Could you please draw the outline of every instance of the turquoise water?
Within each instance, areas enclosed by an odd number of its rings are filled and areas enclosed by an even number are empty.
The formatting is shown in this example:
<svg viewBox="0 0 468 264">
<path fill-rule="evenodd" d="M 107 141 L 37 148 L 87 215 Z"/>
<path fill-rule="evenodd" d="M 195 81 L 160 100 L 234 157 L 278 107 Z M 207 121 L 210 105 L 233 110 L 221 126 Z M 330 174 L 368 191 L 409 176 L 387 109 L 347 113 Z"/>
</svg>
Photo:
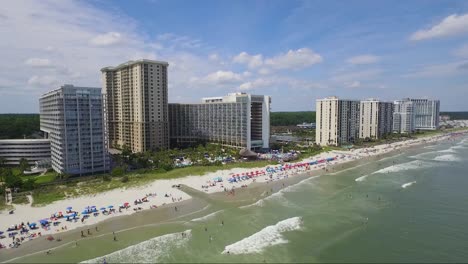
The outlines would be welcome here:
<svg viewBox="0 0 468 264">
<path fill-rule="evenodd" d="M 119 235 L 119 250 L 110 242 L 97 239 L 88 241 L 91 248 L 79 250 L 70 246 L 58 249 L 51 256 L 33 255 L 17 261 L 79 261 L 102 262 L 105 258 L 107 262 L 463 262 L 468 260 L 468 173 L 468 139 L 459 139 L 455 141 L 445 141 L 431 146 L 419 147 L 387 157 L 366 162 L 361 166 L 341 172 L 307 178 L 279 190 L 274 186 L 274 194 L 266 195 L 267 187 L 256 195 L 262 197 L 249 205 L 239 206 L 228 203 L 208 201 L 209 205 L 204 211 L 168 224 L 142 227 Z"/>
</svg>

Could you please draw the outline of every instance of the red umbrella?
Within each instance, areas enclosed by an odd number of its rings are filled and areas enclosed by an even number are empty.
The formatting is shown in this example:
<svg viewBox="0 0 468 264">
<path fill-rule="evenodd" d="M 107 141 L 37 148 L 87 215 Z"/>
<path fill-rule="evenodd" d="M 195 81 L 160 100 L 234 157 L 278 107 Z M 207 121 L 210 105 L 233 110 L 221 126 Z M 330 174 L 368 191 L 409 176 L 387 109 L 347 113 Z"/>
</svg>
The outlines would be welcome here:
<svg viewBox="0 0 468 264">
<path fill-rule="evenodd" d="M 128 201 L 127 203 L 126 201 L 124 204 L 125 207 L 129 205 Z"/>
</svg>

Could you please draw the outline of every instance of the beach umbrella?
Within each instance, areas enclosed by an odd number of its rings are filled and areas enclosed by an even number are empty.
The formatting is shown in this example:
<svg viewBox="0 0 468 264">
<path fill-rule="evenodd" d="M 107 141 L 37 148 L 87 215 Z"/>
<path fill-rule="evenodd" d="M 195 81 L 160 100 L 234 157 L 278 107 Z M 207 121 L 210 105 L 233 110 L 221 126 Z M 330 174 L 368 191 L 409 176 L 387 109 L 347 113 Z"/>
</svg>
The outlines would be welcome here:
<svg viewBox="0 0 468 264">
<path fill-rule="evenodd" d="M 82 214 L 86 214 L 90 213 L 86 210 L 82 211 Z"/>
<path fill-rule="evenodd" d="M 111 209 L 112 208 L 115 206 L 109 205 L 107 208 Z"/>
<path fill-rule="evenodd" d="M 0 231 L 0 235 L 4 234 L 4 232 L 2 231 Z"/>
<path fill-rule="evenodd" d="M 106 208 L 105 207 L 101 207 L 100 210 L 106 210 Z"/>
<path fill-rule="evenodd" d="M 72 207 L 70 206 L 66 208 L 67 210 L 68 211 L 72 209 Z"/>
<path fill-rule="evenodd" d="M 95 208 L 97 207 L 93 205 L 92 207 L 91 205 L 91 208 Z"/>
<path fill-rule="evenodd" d="M 30 222 L 29 227 L 35 227 L 37 225 L 34 221 L 33 223 L 31 223 Z"/>
<path fill-rule="evenodd" d="M 129 204 L 129 202 L 125 202 L 124 205 L 126 208 Z"/>
</svg>

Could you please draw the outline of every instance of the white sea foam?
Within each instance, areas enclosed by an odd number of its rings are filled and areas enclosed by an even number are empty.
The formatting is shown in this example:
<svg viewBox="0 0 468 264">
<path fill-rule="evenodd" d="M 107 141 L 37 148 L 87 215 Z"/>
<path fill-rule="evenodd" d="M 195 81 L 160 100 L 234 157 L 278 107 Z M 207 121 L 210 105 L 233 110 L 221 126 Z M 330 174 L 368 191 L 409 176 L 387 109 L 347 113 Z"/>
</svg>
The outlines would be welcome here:
<svg viewBox="0 0 468 264">
<path fill-rule="evenodd" d="M 264 201 L 265 200 L 261 199 L 256 202 L 252 204 L 239 207 L 241 209 L 245 209 L 257 206 L 259 207 L 263 207 L 264 203 Z"/>
<path fill-rule="evenodd" d="M 162 258 L 162 257 L 169 256 L 171 249 L 179 248 L 186 244 L 191 237 L 191 230 L 187 230 L 183 232 L 188 235 L 182 237 L 181 233 L 173 233 L 153 238 L 148 240 L 100 257 L 80 262 L 83 263 L 103 263 L 104 259 L 105 259 L 107 263 L 141 263 L 156 262 Z"/>
<path fill-rule="evenodd" d="M 416 181 L 414 181 L 406 183 L 401 186 L 402 188 L 406 188 L 416 183 Z"/>
<path fill-rule="evenodd" d="M 447 161 L 451 162 L 456 161 L 460 161 L 460 159 L 454 155 L 452 154 L 446 154 L 448 155 L 443 155 L 435 157 L 433 160 L 438 161 Z"/>
<path fill-rule="evenodd" d="M 451 148 L 443 150 L 438 151 L 436 152 L 443 153 L 456 153 L 456 152 L 453 148 L 452 146 Z"/>
<path fill-rule="evenodd" d="M 394 165 L 381 169 L 375 172 L 374 173 L 374 174 L 381 173 L 390 173 L 409 170 L 415 169 L 426 168 L 431 166 L 431 164 L 424 162 L 423 162 L 416 160 L 417 161 L 413 161 L 405 163 Z"/>
<path fill-rule="evenodd" d="M 271 195 L 259 200 L 256 202 L 252 204 L 239 207 L 241 209 L 245 209 L 256 206 L 261 207 L 265 206 L 265 201 L 274 200 L 276 200 L 281 204 L 285 206 L 292 207 L 296 206 L 291 203 L 284 197 L 284 193 L 292 192 L 296 192 L 302 186 L 307 184 L 311 184 L 311 180 L 312 180 L 317 178 L 321 176 L 315 176 L 302 180 L 295 184 L 291 185 L 272 194 Z"/>
<path fill-rule="evenodd" d="M 265 227 L 260 231 L 252 235 L 230 245 L 226 246 L 222 254 L 244 254 L 257 253 L 262 252 L 266 248 L 275 245 L 288 243 L 288 241 L 283 237 L 282 233 L 289 231 L 300 230 L 302 223 L 301 217 L 294 217 L 278 222 L 277 224 Z"/>
<path fill-rule="evenodd" d="M 220 211 L 216 211 L 212 213 L 199 218 L 192 219 L 191 221 L 196 222 L 205 221 L 215 216 L 224 210 L 218 210 Z"/>
<path fill-rule="evenodd" d="M 365 180 L 369 175 L 366 175 L 362 176 L 358 178 L 355 179 L 356 182 L 360 182 Z"/>
</svg>

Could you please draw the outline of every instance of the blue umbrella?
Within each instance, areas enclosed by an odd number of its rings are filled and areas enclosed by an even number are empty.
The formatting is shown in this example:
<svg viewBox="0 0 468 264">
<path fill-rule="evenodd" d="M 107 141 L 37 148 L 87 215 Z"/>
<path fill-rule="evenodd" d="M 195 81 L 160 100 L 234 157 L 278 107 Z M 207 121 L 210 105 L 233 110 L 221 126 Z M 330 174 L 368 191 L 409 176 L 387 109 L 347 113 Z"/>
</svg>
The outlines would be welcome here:
<svg viewBox="0 0 468 264">
<path fill-rule="evenodd" d="M 97 207 L 93 205 L 92 207 L 91 205 L 91 208 L 95 208 Z"/>
<path fill-rule="evenodd" d="M 81 212 L 83 213 L 81 214 L 89 214 L 89 212 L 85 210 Z"/>
<path fill-rule="evenodd" d="M 38 225 L 34 222 L 29 224 L 30 227 Z"/>
<path fill-rule="evenodd" d="M 115 206 L 110 205 L 106 208 L 113 208 Z"/>
<path fill-rule="evenodd" d="M 4 234 L 4 232 L 2 231 L 0 231 L 0 235 Z"/>
<path fill-rule="evenodd" d="M 70 210 L 73 208 L 70 206 L 65 209 Z"/>
<path fill-rule="evenodd" d="M 106 210 L 106 208 L 105 207 L 101 207 L 100 210 Z"/>
</svg>

